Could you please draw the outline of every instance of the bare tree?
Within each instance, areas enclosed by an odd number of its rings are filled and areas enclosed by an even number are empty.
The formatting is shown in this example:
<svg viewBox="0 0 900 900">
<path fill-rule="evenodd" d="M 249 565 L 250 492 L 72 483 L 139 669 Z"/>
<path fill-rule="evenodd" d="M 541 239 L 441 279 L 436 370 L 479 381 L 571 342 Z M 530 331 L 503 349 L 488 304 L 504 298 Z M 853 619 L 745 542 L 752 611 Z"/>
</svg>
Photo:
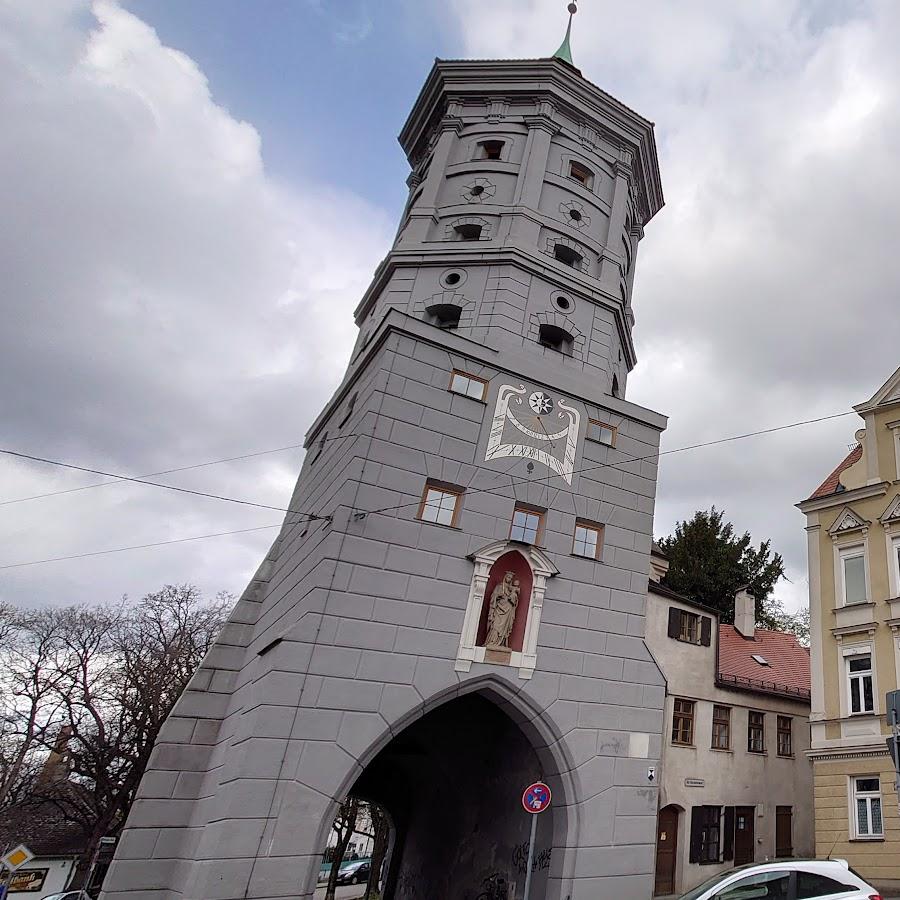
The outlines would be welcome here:
<svg viewBox="0 0 900 900">
<path fill-rule="evenodd" d="M 0 684 L 2 691 L 0 722 L 0 809 L 20 801 L 34 777 L 37 765 L 36 757 L 44 747 L 47 735 L 57 733 L 61 723 L 58 691 L 61 680 L 58 665 L 61 648 L 61 616 L 54 610 L 20 613 L 7 606 L 0 608 L 0 629 L 2 633 L 2 656 L 0 660 Z"/>
<path fill-rule="evenodd" d="M 369 878 L 363 900 L 375 900 L 380 897 L 380 888 L 381 874 L 387 851 L 389 839 L 389 821 L 386 813 L 383 808 L 376 804 L 369 803 L 369 813 L 374 833 L 373 847 L 371 857 Z"/>
<path fill-rule="evenodd" d="M 28 789 L 28 802 L 53 802 L 64 818 L 82 825 L 89 841 L 81 863 L 81 876 L 101 837 L 118 833 L 124 823 L 160 728 L 217 634 L 233 601 L 223 594 L 213 602 L 205 602 L 197 587 L 167 586 L 132 605 L 125 599 L 117 605 L 66 608 L 24 617 L 19 629 L 27 636 L 21 657 L 28 660 L 36 688 L 25 692 L 13 713 L 19 758 L 33 758 L 36 745 L 65 757 L 64 777 L 31 779 Z M 56 745 L 60 728 L 64 728 L 65 748 Z"/>
<path fill-rule="evenodd" d="M 355 830 L 359 809 L 359 802 L 356 798 L 348 797 L 342 803 L 332 826 L 337 835 L 337 841 L 334 849 L 325 896 L 325 900 L 335 900 L 335 896 L 338 874 L 350 839 Z"/>
</svg>

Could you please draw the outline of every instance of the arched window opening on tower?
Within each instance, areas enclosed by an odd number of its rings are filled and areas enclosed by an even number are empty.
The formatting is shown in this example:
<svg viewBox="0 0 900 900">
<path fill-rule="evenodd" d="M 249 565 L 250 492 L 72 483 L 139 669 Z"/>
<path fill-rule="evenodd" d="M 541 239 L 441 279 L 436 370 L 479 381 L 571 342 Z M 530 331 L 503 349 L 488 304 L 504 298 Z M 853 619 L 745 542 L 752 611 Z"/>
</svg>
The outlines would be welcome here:
<svg viewBox="0 0 900 900">
<path fill-rule="evenodd" d="M 614 374 L 612 380 L 611 392 L 613 397 L 620 397 L 620 392 L 618 378 L 616 374 Z"/>
<path fill-rule="evenodd" d="M 571 355 L 573 343 L 573 336 L 562 328 L 556 325 L 550 324 L 541 324 L 539 330 L 539 341 L 541 345 L 567 355 Z"/>
<path fill-rule="evenodd" d="M 478 144 L 480 152 L 479 155 L 481 159 L 497 160 L 501 160 L 503 147 L 505 142 L 500 140 L 487 140 Z"/>
<path fill-rule="evenodd" d="M 556 244 L 554 247 L 554 258 L 576 269 L 581 269 L 583 261 L 582 255 L 570 247 L 564 244 Z"/>
<path fill-rule="evenodd" d="M 468 223 L 454 225 L 454 230 L 457 240 L 464 241 L 476 241 L 480 240 L 483 228 L 482 224 Z"/>
<path fill-rule="evenodd" d="M 451 329 L 458 328 L 461 315 L 461 308 L 453 304 L 436 304 L 427 308 L 427 311 L 432 323 L 440 328 Z"/>
<path fill-rule="evenodd" d="M 571 161 L 569 164 L 569 170 L 568 177 L 578 182 L 588 189 L 592 188 L 594 176 L 593 172 L 581 163 Z"/>
</svg>

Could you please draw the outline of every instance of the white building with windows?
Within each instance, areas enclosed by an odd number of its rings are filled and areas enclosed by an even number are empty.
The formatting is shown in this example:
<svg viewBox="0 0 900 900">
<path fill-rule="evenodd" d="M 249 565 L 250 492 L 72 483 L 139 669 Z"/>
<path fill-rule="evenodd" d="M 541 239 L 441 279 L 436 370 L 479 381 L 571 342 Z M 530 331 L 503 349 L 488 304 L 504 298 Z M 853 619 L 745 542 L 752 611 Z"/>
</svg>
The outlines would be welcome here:
<svg viewBox="0 0 900 900">
<path fill-rule="evenodd" d="M 776 858 L 812 855 L 812 771 L 806 753 L 809 747 L 809 655 L 794 635 L 755 628 L 754 601 L 745 591 L 737 594 L 735 624 L 720 624 L 717 612 L 676 593 L 659 583 L 668 563 L 654 545 L 647 611 L 647 643 L 666 679 L 666 720 L 663 733 L 655 885 L 655 895 L 679 894 L 734 865 Z"/>
<path fill-rule="evenodd" d="M 811 715 L 811 757 L 814 763 L 816 852 L 844 857 L 866 878 L 892 894 L 900 888 L 900 824 L 893 766 L 886 749 L 885 693 L 900 687 L 900 369 L 867 401 L 854 408 L 864 422 L 855 436 L 857 442 L 842 462 L 799 507 L 807 519 L 811 628 L 812 694 Z"/>
</svg>

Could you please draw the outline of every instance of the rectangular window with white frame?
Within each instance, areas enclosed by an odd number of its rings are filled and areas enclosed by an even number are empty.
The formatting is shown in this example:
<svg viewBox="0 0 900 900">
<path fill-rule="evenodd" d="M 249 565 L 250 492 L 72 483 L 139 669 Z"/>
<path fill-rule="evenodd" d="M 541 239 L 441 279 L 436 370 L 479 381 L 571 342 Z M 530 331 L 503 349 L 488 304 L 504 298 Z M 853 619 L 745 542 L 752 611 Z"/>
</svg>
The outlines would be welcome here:
<svg viewBox="0 0 900 900">
<path fill-rule="evenodd" d="M 858 776 L 851 779 L 854 833 L 857 839 L 883 839 L 884 835 L 880 781 L 879 776 Z"/>
<path fill-rule="evenodd" d="M 865 551 L 865 545 L 854 545 L 854 546 L 839 548 L 839 556 L 843 606 L 866 602 L 868 597 Z"/>
<path fill-rule="evenodd" d="M 481 378 L 459 370 L 454 369 L 451 373 L 450 383 L 448 388 L 451 392 L 480 401 L 484 401 L 487 387 L 487 381 Z"/>
<path fill-rule="evenodd" d="M 892 537 L 891 544 L 891 558 L 890 562 L 891 568 L 891 574 L 893 582 L 893 590 L 892 594 L 893 598 L 900 598 L 900 536 Z"/>
<path fill-rule="evenodd" d="M 874 712 L 873 662 L 871 653 L 846 656 L 847 673 L 849 693 L 849 708 L 850 714 L 862 714 Z"/>
</svg>

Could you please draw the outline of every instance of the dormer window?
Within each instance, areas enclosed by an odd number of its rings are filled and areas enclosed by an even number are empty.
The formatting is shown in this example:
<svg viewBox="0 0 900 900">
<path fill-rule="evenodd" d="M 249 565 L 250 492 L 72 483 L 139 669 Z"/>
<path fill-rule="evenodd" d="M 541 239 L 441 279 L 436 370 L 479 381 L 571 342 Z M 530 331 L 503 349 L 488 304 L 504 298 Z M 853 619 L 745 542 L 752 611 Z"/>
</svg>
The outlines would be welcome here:
<svg viewBox="0 0 900 900">
<path fill-rule="evenodd" d="M 569 167 L 568 177 L 578 182 L 588 189 L 592 187 L 594 175 L 592 171 L 582 164 L 571 160 Z"/>
<path fill-rule="evenodd" d="M 570 356 L 572 352 L 573 339 L 572 335 L 558 326 L 551 324 L 541 324 L 539 330 L 539 343 L 543 346 L 556 351 Z"/>
<path fill-rule="evenodd" d="M 498 140 L 489 140 L 479 143 L 480 153 L 480 158 L 492 160 L 501 160 L 504 141 Z"/>
<path fill-rule="evenodd" d="M 466 223 L 464 224 L 458 224 L 454 226 L 454 232 L 457 240 L 464 241 L 476 241 L 480 240 L 483 228 L 481 224 Z"/>
<path fill-rule="evenodd" d="M 554 249 L 554 258 L 567 265 L 580 270 L 583 262 L 583 257 L 575 250 L 565 244 L 555 244 Z"/>
</svg>

